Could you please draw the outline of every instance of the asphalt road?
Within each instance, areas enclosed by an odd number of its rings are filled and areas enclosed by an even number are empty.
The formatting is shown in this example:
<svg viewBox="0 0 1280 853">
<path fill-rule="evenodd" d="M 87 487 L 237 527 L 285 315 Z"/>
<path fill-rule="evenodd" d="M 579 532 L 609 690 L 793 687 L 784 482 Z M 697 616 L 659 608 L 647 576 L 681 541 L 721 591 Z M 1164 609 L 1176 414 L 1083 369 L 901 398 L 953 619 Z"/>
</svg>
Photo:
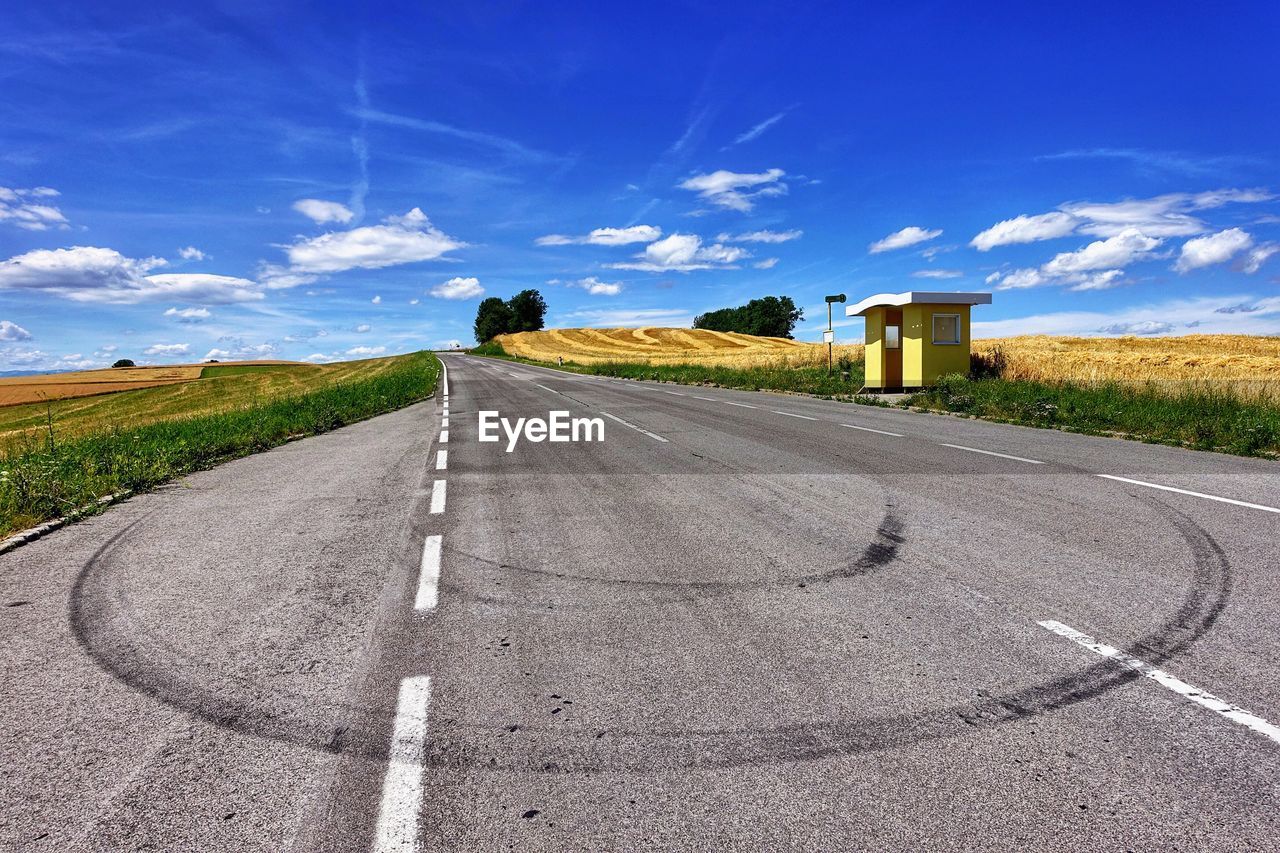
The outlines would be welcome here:
<svg viewBox="0 0 1280 853">
<path fill-rule="evenodd" d="M 795 397 L 588 378 L 470 357 L 447 356 L 450 396 L 215 468 L 0 557 L 4 735 L 0 740 L 0 845 L 11 850 L 430 850 L 1276 849 L 1280 844 L 1280 572 L 1280 480 L 1277 463 Z M 545 418 L 552 409 L 605 421 L 603 442 L 479 443 L 477 411 Z"/>
</svg>

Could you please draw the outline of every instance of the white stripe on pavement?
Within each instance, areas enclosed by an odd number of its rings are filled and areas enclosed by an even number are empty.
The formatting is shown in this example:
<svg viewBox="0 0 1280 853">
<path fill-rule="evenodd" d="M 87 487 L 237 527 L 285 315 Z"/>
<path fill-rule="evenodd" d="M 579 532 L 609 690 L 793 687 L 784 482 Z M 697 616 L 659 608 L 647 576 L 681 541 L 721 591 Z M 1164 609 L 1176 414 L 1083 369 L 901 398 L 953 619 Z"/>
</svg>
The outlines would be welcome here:
<svg viewBox="0 0 1280 853">
<path fill-rule="evenodd" d="M 1280 508 L 1247 502 L 1229 498 L 1202 493 L 1118 476 L 1103 474 L 1097 474 L 1098 477 L 1181 494 L 1274 513 L 1280 513 Z"/>
<path fill-rule="evenodd" d="M 436 457 L 436 470 L 445 470 L 447 467 L 447 459 L 448 451 L 443 449 L 438 449 Z"/>
<path fill-rule="evenodd" d="M 858 430 L 896 437 L 903 437 L 902 434 L 895 433 L 877 429 L 850 424 L 840 424 L 841 426 Z"/>
<path fill-rule="evenodd" d="M 423 763 L 426 751 L 427 715 L 430 698 L 430 679 L 427 675 L 406 677 L 400 684 L 395 718 L 385 774 L 373 849 L 374 853 L 414 853 L 417 849 L 418 819 L 422 793 Z"/>
<path fill-rule="evenodd" d="M 612 414 L 602 410 L 600 413 L 621 424 L 639 432 L 660 442 L 668 443 L 667 439 L 636 425 L 622 419 Z"/>
<path fill-rule="evenodd" d="M 817 421 L 818 418 L 777 410 L 771 410 L 773 413 L 787 416 L 795 418 L 813 421 Z"/>
<path fill-rule="evenodd" d="M 430 503 L 430 514 L 436 514 L 443 513 L 445 508 L 447 483 L 444 479 L 438 479 L 434 481 L 432 491 Z"/>
<path fill-rule="evenodd" d="M 441 564 L 442 536 L 432 535 L 425 538 L 421 562 L 419 583 L 415 600 L 415 610 L 421 612 L 429 611 L 436 607 L 438 599 L 438 586 Z"/>
<path fill-rule="evenodd" d="M 945 443 L 939 443 L 943 446 L 966 451 L 993 456 L 1034 464 L 1044 464 L 1042 461 L 986 450 L 964 446 Z"/>
<path fill-rule="evenodd" d="M 449 428 L 449 419 L 447 415 L 442 418 L 441 425 L 442 428 Z"/>
<path fill-rule="evenodd" d="M 1044 620 L 1037 624 L 1054 633 L 1071 640 L 1096 653 L 1110 659 L 1155 681 L 1164 687 L 1203 707 L 1207 708 L 1280 744 L 1280 729 L 1264 719 L 1226 702 L 1220 698 L 1180 680 L 1168 673 L 1129 655 L 1119 649 L 1099 642 L 1093 638 L 1054 620 Z"/>
<path fill-rule="evenodd" d="M 726 400 L 721 402 L 723 402 L 729 405 L 734 406 L 752 409 L 757 409 L 758 407 L 751 405 Z"/>
<path fill-rule="evenodd" d="M 439 444 L 448 443 L 449 439 L 449 430 L 445 429 L 441 431 L 439 439 Z"/>
</svg>

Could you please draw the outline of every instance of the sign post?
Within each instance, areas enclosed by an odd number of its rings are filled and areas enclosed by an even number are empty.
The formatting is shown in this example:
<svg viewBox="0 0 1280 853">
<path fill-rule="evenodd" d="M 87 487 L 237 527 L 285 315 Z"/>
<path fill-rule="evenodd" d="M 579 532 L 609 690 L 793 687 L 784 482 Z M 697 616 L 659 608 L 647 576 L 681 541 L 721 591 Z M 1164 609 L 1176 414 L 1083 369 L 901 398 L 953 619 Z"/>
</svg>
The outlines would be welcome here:
<svg viewBox="0 0 1280 853">
<path fill-rule="evenodd" d="M 834 332 L 832 320 L 832 304 L 838 302 L 843 304 L 846 300 L 846 294 L 838 294 L 825 296 L 828 309 L 828 326 L 823 334 L 823 338 L 828 347 L 828 377 L 833 373 L 833 354 Z"/>
</svg>

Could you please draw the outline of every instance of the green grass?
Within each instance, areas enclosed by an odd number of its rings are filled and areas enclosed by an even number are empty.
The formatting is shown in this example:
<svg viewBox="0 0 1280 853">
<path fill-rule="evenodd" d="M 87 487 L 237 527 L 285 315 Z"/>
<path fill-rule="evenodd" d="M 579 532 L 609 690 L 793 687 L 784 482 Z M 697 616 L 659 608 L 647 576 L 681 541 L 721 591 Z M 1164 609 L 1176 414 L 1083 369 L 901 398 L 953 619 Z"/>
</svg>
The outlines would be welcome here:
<svg viewBox="0 0 1280 853">
<path fill-rule="evenodd" d="M 830 377 L 825 368 L 758 367 L 742 368 L 688 364 L 653 365 L 641 362 L 605 362 L 590 364 L 580 364 L 568 361 L 560 365 L 508 355 L 497 342 L 490 342 L 469 351 L 474 354 L 583 374 L 749 390 L 767 390 L 800 393 L 835 399 L 851 399 L 860 390 L 863 380 L 863 363 L 844 361 Z M 842 369 L 850 374 L 847 381 L 840 378 Z"/>
<path fill-rule="evenodd" d="M 318 434 L 411 404 L 434 394 L 440 363 L 434 355 L 424 352 L 382 360 L 380 366 L 330 372 L 338 380 L 309 390 L 266 397 L 253 395 L 222 411 L 177 416 L 136 426 L 104 423 L 99 429 L 63 435 L 56 420 L 52 427 L 11 434 L 0 452 L 0 536 L 53 518 L 77 514 L 103 496 L 123 491 L 142 492 L 188 473 L 208 468 L 227 460 L 265 450 L 300 436 Z M 163 389 L 147 389 L 111 395 L 119 399 Z M 125 400 L 126 409 L 138 405 Z"/>
<path fill-rule="evenodd" d="M 235 376 L 264 372 L 297 370 L 300 366 L 292 364 L 267 364 L 263 365 L 213 365 L 204 367 L 201 372 L 201 379 Z"/>
<path fill-rule="evenodd" d="M 1224 388 L 1190 387 L 1175 391 L 1157 385 L 1052 383 L 990 379 L 972 381 L 958 375 L 941 378 L 936 387 L 908 398 L 905 405 L 933 410 L 963 413 L 983 419 L 1092 434 L 1111 435 L 1164 444 L 1250 456 L 1274 457 L 1280 453 L 1280 400 L 1269 397 L 1245 399 Z"/>
</svg>

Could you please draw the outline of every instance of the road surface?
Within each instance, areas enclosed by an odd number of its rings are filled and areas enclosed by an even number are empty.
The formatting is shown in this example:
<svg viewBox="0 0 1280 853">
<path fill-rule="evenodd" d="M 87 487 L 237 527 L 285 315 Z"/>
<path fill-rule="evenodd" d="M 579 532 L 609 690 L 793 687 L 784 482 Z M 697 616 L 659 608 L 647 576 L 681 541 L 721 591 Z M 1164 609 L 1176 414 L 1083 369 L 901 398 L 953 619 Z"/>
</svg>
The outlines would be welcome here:
<svg viewBox="0 0 1280 853">
<path fill-rule="evenodd" d="M 448 396 L 203 472 L 2 556 L 4 674 L 0 846 L 14 850 L 430 850 L 1275 849 L 1280 842 L 1280 625 L 1280 483 L 1276 463 L 791 396 L 598 379 L 465 356 L 448 356 Z M 477 411 L 517 418 L 560 410 L 605 420 L 604 442 L 478 443 Z"/>
</svg>

